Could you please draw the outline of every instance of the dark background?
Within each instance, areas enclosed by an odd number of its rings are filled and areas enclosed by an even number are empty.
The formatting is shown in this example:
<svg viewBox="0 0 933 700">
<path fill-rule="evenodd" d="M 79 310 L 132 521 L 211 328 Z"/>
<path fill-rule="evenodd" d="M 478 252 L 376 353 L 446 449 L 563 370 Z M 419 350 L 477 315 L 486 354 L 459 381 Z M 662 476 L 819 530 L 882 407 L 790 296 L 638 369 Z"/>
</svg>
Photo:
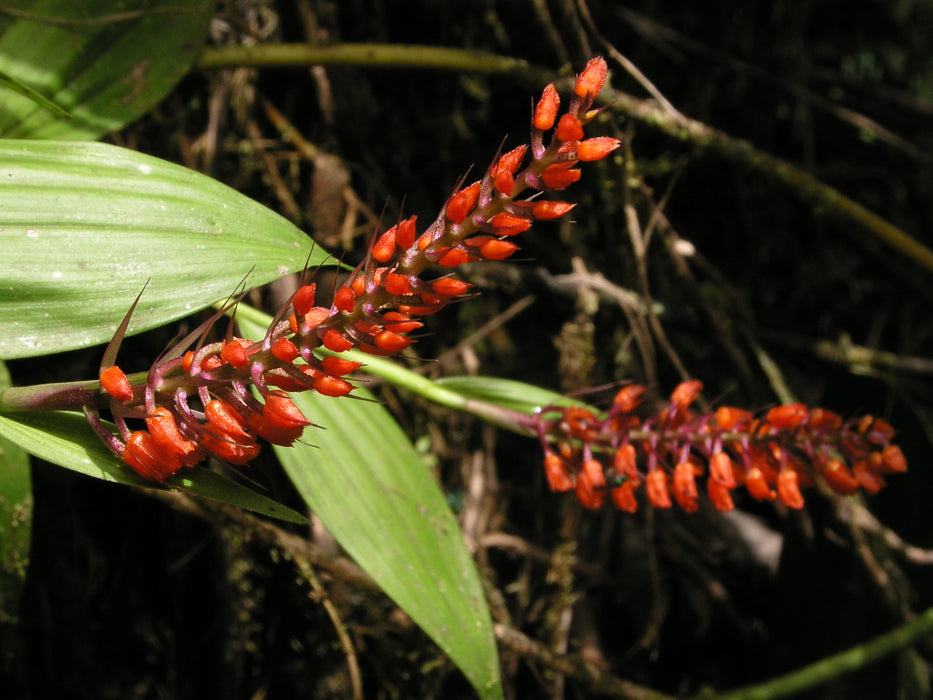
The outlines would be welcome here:
<svg viewBox="0 0 933 700">
<path fill-rule="evenodd" d="M 641 290 L 623 205 L 628 196 L 644 228 L 663 199 L 664 224 L 654 232 L 646 259 L 648 283 L 670 344 L 689 374 L 706 383 L 706 397 L 761 410 L 779 400 L 758 358 L 766 352 L 798 399 L 851 416 L 870 412 L 892 421 L 912 469 L 866 503 L 879 520 L 913 545 L 933 546 L 929 517 L 931 420 L 929 362 L 913 369 L 832 361 L 816 351 L 816 342 L 850 343 L 899 356 L 929 358 L 931 354 L 930 272 L 824 212 L 761 170 L 665 135 L 641 122 L 619 116 L 592 129 L 629 140 L 636 173 L 626 181 L 618 159 L 588 166 L 568 198 L 579 202 L 571 224 L 541 224 L 523 236 L 516 261 L 466 271 L 483 295 L 437 315 L 415 349 L 433 359 L 529 293 L 531 307 L 434 371 L 438 376 L 470 372 L 513 378 L 568 393 L 625 380 L 647 381 L 661 398 L 682 378 L 659 343 L 650 357 L 639 353 L 629 317 L 606 299 L 592 308 L 545 276 L 571 273 L 573 262 L 625 289 Z M 384 395 L 411 436 L 429 444 L 455 509 L 461 505 L 473 455 L 480 454 L 493 473 L 479 563 L 515 627 L 548 645 L 565 635 L 567 648 L 620 677 L 675 695 L 753 683 L 862 642 L 932 604 L 930 572 L 841 520 L 831 501 L 808 491 L 806 511 L 794 514 L 739 498 L 738 507 L 764 529 L 712 512 L 581 512 L 571 498 L 548 494 L 536 444 L 389 391 Z M 33 549 L 19 620 L 20 644 L 4 666 L 3 697 L 68 698 L 349 698 L 346 668 L 331 622 L 291 563 L 216 512 L 198 519 L 136 492 L 36 463 Z M 587 8 L 604 39 L 633 62 L 681 113 L 785 160 L 842 192 L 927 245 L 932 245 L 933 4 L 919 1 L 689 2 L 591 2 Z M 155 112 L 110 140 L 205 171 L 292 218 L 331 251 L 357 263 L 380 214 L 394 222 L 400 209 L 428 223 L 467 168 L 483 169 L 505 139 L 505 149 L 525 141 L 531 100 L 543 86 L 519 85 L 511 78 L 415 69 L 330 67 L 315 75 L 306 68 L 193 72 Z M 609 56 L 613 87 L 646 98 L 589 27 L 579 5 L 568 0 L 307 2 L 222 3 L 212 33 L 213 44 L 284 41 L 417 43 L 469 48 L 520 57 L 557 74 L 578 71 L 594 53 Z M 470 697 L 470 689 L 442 654 L 382 596 L 324 577 L 356 645 L 367 698 Z M 812 691 L 807 698 L 929 696 L 929 649 L 919 646 Z M 547 668 L 504 649 L 502 669 L 509 698 L 596 696 L 585 682 L 570 678 L 561 685 Z M 100 352 L 10 363 L 16 384 L 93 377 Z M 342 160 L 339 165 L 299 157 L 262 110 L 265 98 L 311 143 Z M 121 352 L 144 368 L 177 328 L 129 339 Z M 274 497 L 301 506 L 270 460 L 250 470 Z M 346 175 L 363 208 L 351 212 L 320 185 Z M 870 118 L 898 136 L 899 142 L 856 124 L 842 109 Z M 678 237 L 696 248 L 685 269 L 669 248 Z M 558 550 L 576 556 L 579 567 L 552 566 L 549 555 Z M 889 579 L 880 586 L 861 547 L 867 547 Z M 783 542 L 779 560 L 764 555 L 765 542 Z M 509 535 L 528 549 L 505 547 L 494 535 Z M 274 310 L 274 290 L 252 300 Z M 281 182 L 277 189 L 263 155 L 271 158 Z M 564 631 L 559 616 L 570 608 L 574 623 Z"/>
</svg>

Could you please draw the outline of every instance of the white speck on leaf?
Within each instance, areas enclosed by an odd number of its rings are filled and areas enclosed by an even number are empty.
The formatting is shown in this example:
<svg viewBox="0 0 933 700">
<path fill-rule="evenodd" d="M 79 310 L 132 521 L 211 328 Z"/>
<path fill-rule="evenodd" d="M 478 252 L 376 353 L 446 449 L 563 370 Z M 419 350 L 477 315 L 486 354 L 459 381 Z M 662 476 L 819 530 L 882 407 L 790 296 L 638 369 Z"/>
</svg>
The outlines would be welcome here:
<svg viewBox="0 0 933 700">
<path fill-rule="evenodd" d="M 37 231 L 31 229 L 27 229 L 26 232 L 27 237 L 33 239 L 38 238 L 39 235 Z"/>
<path fill-rule="evenodd" d="M 140 163 L 137 167 L 140 172 L 145 175 L 151 174 L 153 168 L 149 165 Z"/>
</svg>

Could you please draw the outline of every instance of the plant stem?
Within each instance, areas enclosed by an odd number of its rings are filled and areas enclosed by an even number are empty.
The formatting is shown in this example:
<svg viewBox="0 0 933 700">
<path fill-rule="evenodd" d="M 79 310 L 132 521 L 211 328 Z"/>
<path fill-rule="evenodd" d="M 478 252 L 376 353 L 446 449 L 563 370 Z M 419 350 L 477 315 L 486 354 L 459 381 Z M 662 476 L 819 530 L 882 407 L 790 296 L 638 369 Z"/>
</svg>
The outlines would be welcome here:
<svg viewBox="0 0 933 700">
<path fill-rule="evenodd" d="M 321 47 L 304 44 L 268 44 L 250 46 L 229 46 L 205 48 L 195 67 L 202 69 L 230 68 L 243 66 L 258 67 L 297 67 L 317 64 L 396 68 L 414 68 L 499 74 L 507 74 L 541 83 L 549 80 L 553 72 L 534 67 L 525 60 L 480 51 L 432 46 L 369 43 L 361 44 L 339 44 Z"/>
<path fill-rule="evenodd" d="M 69 410 L 74 411 L 81 411 L 86 407 L 95 407 L 101 405 L 101 395 L 98 381 L 92 380 L 13 387 L 0 391 L 0 412 Z"/>
<path fill-rule="evenodd" d="M 869 641 L 758 685 L 748 686 L 724 693 L 713 694 L 705 691 L 693 696 L 690 700 L 699 700 L 715 696 L 717 700 L 769 700 L 794 694 L 830 681 L 838 677 L 861 669 L 885 656 L 905 648 L 926 636 L 933 634 L 933 608 L 929 608 L 917 617 Z"/>
</svg>

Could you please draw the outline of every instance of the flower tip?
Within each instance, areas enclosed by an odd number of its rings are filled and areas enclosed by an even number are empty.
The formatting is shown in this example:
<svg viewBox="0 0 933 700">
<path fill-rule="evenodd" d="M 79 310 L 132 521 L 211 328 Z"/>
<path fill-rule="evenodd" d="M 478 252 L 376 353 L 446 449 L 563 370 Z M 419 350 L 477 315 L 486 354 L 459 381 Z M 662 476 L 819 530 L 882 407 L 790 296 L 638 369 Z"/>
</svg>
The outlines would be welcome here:
<svg viewBox="0 0 933 700">
<path fill-rule="evenodd" d="M 133 391 L 126 375 L 118 366 L 115 365 L 102 369 L 99 376 L 99 380 L 102 388 L 112 397 L 123 404 L 129 401 L 133 398 Z"/>
<path fill-rule="evenodd" d="M 608 76 L 608 67 L 606 61 L 601 57 L 595 57 L 589 61 L 583 71 L 577 78 L 574 88 L 574 94 L 579 97 L 584 99 L 596 97 L 602 89 Z"/>
</svg>

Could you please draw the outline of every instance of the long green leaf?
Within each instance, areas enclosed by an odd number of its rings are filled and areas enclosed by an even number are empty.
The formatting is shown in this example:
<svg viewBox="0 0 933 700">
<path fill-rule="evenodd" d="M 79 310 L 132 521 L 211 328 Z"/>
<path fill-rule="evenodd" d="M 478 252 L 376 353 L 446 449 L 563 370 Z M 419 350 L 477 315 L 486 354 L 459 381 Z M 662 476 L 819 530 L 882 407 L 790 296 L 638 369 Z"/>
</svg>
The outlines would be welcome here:
<svg viewBox="0 0 933 700">
<path fill-rule="evenodd" d="M 502 698 L 496 645 L 481 583 L 456 521 L 431 473 L 424 467 L 416 451 L 386 409 L 378 403 L 326 397 L 309 392 L 292 397 L 310 419 L 325 429 L 305 432 L 305 439 L 313 443 L 275 449 L 296 489 L 348 553 L 381 585 L 383 589 L 447 654 L 484 698 Z M 239 319 L 245 336 L 260 338 L 268 321 L 256 323 L 251 319 Z M 356 390 L 359 397 L 367 397 L 366 391 Z"/>
<path fill-rule="evenodd" d="M 191 170 L 125 149 L 96 143 L 16 141 L 0 141 L 0 301 L 0 359 L 39 355 L 107 342 L 143 285 L 150 283 L 134 315 L 130 333 L 162 325 L 192 313 L 230 295 L 242 281 L 253 287 L 310 265 L 326 264 L 331 258 L 312 246 L 309 238 L 281 216 L 216 181 Z"/>
<path fill-rule="evenodd" d="M 67 120 L 36 103 L 33 95 L 23 95 L 21 90 L 0 86 L 0 136 L 11 138 L 76 139 L 93 140 L 117 130 L 151 110 L 189 70 L 203 45 L 214 10 L 212 4 L 197 0 L 82 0 L 81 4 L 63 0 L 13 0 L 0 6 L 0 72 L 67 111 L 73 117 Z"/>
<path fill-rule="evenodd" d="M 33 102 L 59 117 L 65 119 L 69 119 L 70 115 L 63 109 L 28 86 L 12 77 L 0 72 L 0 87 L 7 88 L 12 90 L 28 98 Z"/>
<path fill-rule="evenodd" d="M 156 488 L 182 488 L 190 493 L 272 517 L 298 523 L 306 522 L 305 517 L 248 488 L 204 468 L 186 470 L 169 480 L 166 487 L 160 487 L 141 478 L 109 452 L 93 432 L 81 414 L 58 412 L 25 412 L 0 415 L 0 435 L 24 450 L 45 460 L 92 477 L 128 485 Z"/>
</svg>

